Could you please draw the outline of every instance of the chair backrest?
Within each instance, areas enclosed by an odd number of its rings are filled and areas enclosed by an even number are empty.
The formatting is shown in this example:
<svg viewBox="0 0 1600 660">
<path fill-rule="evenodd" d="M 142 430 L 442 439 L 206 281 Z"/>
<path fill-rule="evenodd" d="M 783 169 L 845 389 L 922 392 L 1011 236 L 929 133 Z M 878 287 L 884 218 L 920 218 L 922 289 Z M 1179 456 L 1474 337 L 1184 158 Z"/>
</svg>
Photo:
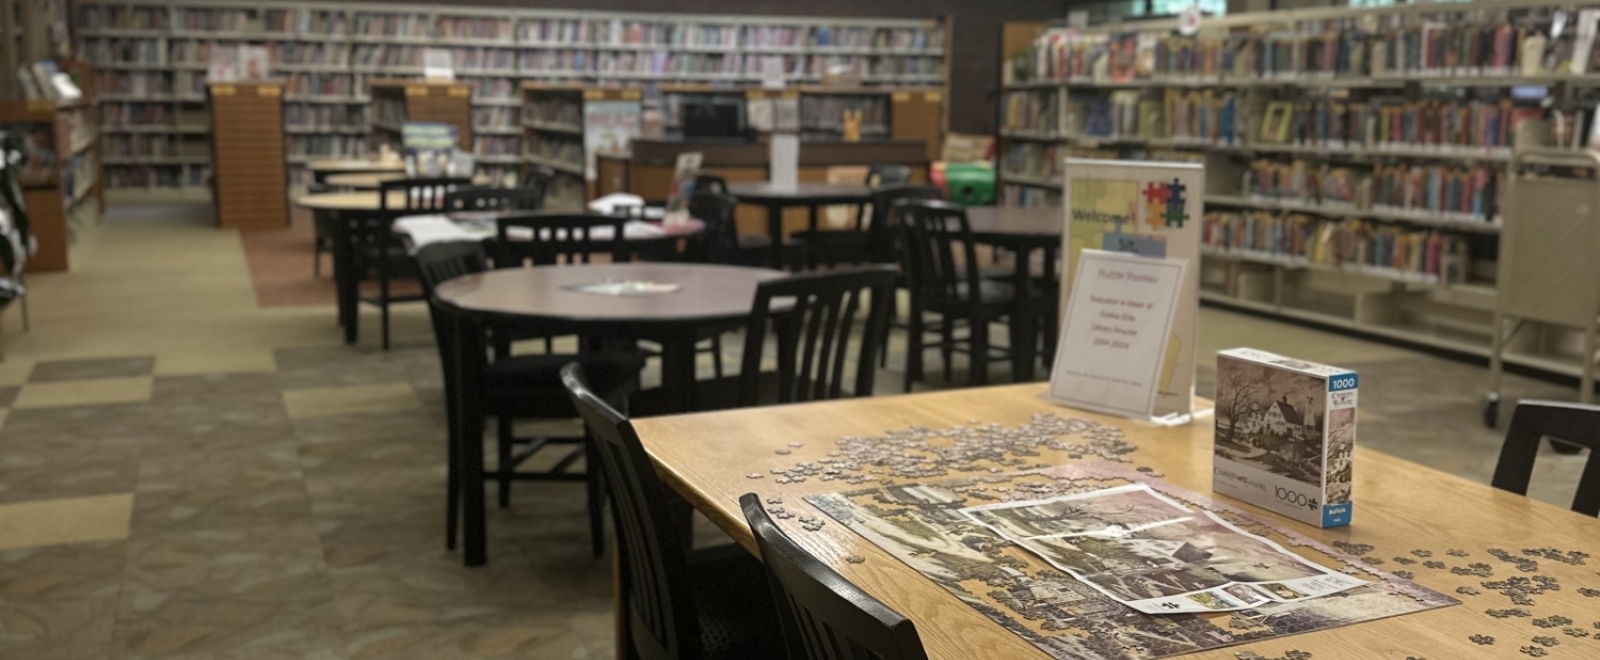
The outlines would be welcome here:
<svg viewBox="0 0 1600 660">
<path fill-rule="evenodd" d="M 768 403 L 787 403 L 835 399 L 847 396 L 872 396 L 877 351 L 895 291 L 895 272 L 882 266 L 857 269 L 810 273 L 759 283 L 747 326 L 737 399 L 741 408 Z M 776 402 L 760 402 L 761 366 L 769 323 L 776 342 L 778 390 Z M 855 347 L 854 384 L 848 391 L 844 388 L 853 343 Z M 774 310 L 774 301 L 792 302 L 792 308 Z M 864 306 L 868 311 L 865 320 L 858 317 Z"/>
<path fill-rule="evenodd" d="M 892 211 L 894 203 L 902 199 L 919 200 L 942 200 L 942 192 L 938 187 L 929 185 L 889 185 L 878 187 L 872 191 L 869 202 L 870 218 L 868 229 L 870 240 L 872 262 L 877 263 L 895 263 L 899 261 L 899 230 Z"/>
<path fill-rule="evenodd" d="M 701 644 L 697 614 L 684 581 L 687 571 L 682 537 L 667 506 L 666 491 L 629 420 L 590 390 L 579 365 L 573 362 L 562 369 L 561 378 L 592 437 L 591 461 L 598 462 L 612 501 L 622 592 L 625 597 L 634 646 L 642 660 L 659 660 L 700 657 Z"/>
<path fill-rule="evenodd" d="M 737 229 L 735 212 L 738 204 L 736 199 L 724 193 L 702 192 L 698 191 L 691 197 L 688 207 L 690 216 L 703 222 L 705 226 L 700 236 L 702 244 L 708 251 L 707 259 L 711 261 L 723 261 L 731 258 L 732 254 L 738 247 Z"/>
<path fill-rule="evenodd" d="M 1571 510 L 1591 516 L 1600 516 L 1600 406 L 1552 401 L 1522 401 L 1515 407 L 1492 481 L 1494 487 L 1520 494 L 1526 495 L 1541 440 L 1546 437 L 1589 449 L 1589 457 L 1579 483 Z"/>
<path fill-rule="evenodd" d="M 469 177 L 413 177 L 380 182 L 379 187 L 380 211 L 443 211 L 446 194 L 454 189 L 469 187 L 473 184 Z M 404 193 L 400 207 L 391 206 L 390 194 L 400 190 Z"/>
<path fill-rule="evenodd" d="M 551 182 L 558 176 L 554 169 L 546 165 L 533 165 L 528 171 L 522 182 L 523 189 L 536 190 L 542 202 Z"/>
<path fill-rule="evenodd" d="M 628 220 L 620 215 L 531 213 L 496 217 L 497 231 L 494 252 L 494 267 L 499 268 L 521 267 L 528 263 L 532 265 L 553 265 L 565 263 L 589 263 L 592 253 L 610 253 L 613 261 L 627 261 L 628 255 L 625 245 L 624 228 Z"/>
<path fill-rule="evenodd" d="M 914 295 L 933 296 L 948 301 L 959 300 L 963 286 L 976 299 L 981 277 L 976 256 L 976 249 L 964 207 L 946 202 L 917 200 L 899 200 L 891 208 L 901 229 L 903 239 L 902 256 L 909 287 Z"/>
<path fill-rule="evenodd" d="M 696 193 L 703 192 L 717 194 L 726 194 L 728 189 L 725 178 L 719 175 L 702 173 L 696 175 L 694 182 L 694 190 Z"/>
<path fill-rule="evenodd" d="M 927 660 L 927 655 L 913 622 L 849 582 L 783 533 L 764 509 L 758 495 L 750 493 L 739 498 L 742 508 L 757 544 L 773 593 L 790 660 Z"/>
<path fill-rule="evenodd" d="M 455 368 L 454 361 L 455 326 L 453 321 L 443 309 L 434 302 L 434 291 L 439 284 L 463 275 L 487 271 L 488 266 L 485 251 L 480 241 L 453 241 L 423 245 L 413 256 L 418 274 L 418 279 L 429 302 L 429 308 L 447 391 L 453 391 Z"/>
<path fill-rule="evenodd" d="M 867 175 L 864 184 L 874 187 L 906 185 L 910 182 L 911 170 L 909 166 L 898 164 L 875 164 L 869 166 Z"/>
<path fill-rule="evenodd" d="M 443 211 L 449 212 L 537 211 L 543 208 L 543 191 L 542 186 L 536 189 L 527 188 L 474 187 L 447 191 L 443 199 Z"/>
</svg>

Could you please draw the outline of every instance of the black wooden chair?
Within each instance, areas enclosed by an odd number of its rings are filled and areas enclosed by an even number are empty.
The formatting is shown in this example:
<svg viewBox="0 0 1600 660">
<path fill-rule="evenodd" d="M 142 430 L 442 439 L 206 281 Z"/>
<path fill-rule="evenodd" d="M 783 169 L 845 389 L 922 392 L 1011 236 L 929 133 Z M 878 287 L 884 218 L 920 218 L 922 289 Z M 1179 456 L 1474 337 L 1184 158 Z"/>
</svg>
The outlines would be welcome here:
<svg viewBox="0 0 1600 660">
<path fill-rule="evenodd" d="M 879 341 L 867 339 L 880 337 L 892 303 L 894 272 L 884 266 L 801 274 L 758 284 L 745 330 L 740 373 L 697 382 L 696 400 L 702 410 L 739 408 L 873 395 Z M 769 353 L 777 358 L 774 370 L 763 370 L 763 362 Z M 774 346 L 768 351 L 769 337 Z"/>
<path fill-rule="evenodd" d="M 1591 516 L 1600 516 L 1600 406 L 1552 401 L 1524 401 L 1518 403 L 1512 417 L 1492 481 L 1494 487 L 1526 496 L 1541 440 L 1548 437 L 1557 448 L 1562 444 L 1587 448 L 1590 452 L 1571 510 Z"/>
<path fill-rule="evenodd" d="M 856 206 L 853 220 L 847 228 L 824 230 L 813 227 L 793 234 L 793 238 L 806 244 L 807 267 L 847 265 L 856 265 L 879 261 L 874 258 L 882 252 L 876 244 L 879 232 L 880 206 L 875 199 Z M 870 165 L 863 183 L 870 188 L 902 189 L 909 186 L 911 170 L 908 166 L 891 164 Z M 939 199 L 935 196 L 920 198 Z"/>
<path fill-rule="evenodd" d="M 900 200 L 892 207 L 902 232 L 904 267 L 911 299 L 905 390 L 923 378 L 923 354 L 928 347 L 941 349 L 945 379 L 950 380 L 952 357 L 956 351 L 969 354 L 969 385 L 985 385 L 990 358 L 1015 359 L 1035 342 L 1036 324 L 1026 305 L 1018 302 L 1012 284 L 985 279 L 978 265 L 976 247 L 963 206 L 939 201 Z M 990 344 L 990 324 L 1010 317 L 1010 350 L 1000 350 Z M 927 347 L 926 313 L 939 314 L 939 342 Z M 969 332 L 964 340 L 955 335 L 956 322 L 964 322 Z"/>
<path fill-rule="evenodd" d="M 595 377 L 596 388 L 616 402 L 633 390 L 644 361 L 638 356 L 624 354 L 534 355 L 499 357 L 483 367 L 481 383 L 459 383 L 456 361 L 457 321 L 449 310 L 434 302 L 430 310 L 443 369 L 449 425 L 448 514 L 447 546 L 453 549 L 464 488 L 483 488 L 487 480 L 498 482 L 499 505 L 508 507 L 512 481 L 586 481 L 588 488 L 588 506 L 594 555 L 599 556 L 603 549 L 599 470 L 591 463 L 583 474 L 571 472 L 572 465 L 583 455 L 584 436 L 517 438 L 512 433 L 513 419 L 572 419 L 578 416 L 561 382 L 559 368 L 573 362 L 585 365 Z M 436 286 L 455 277 L 487 271 L 487 260 L 482 243 L 465 241 L 424 245 L 414 255 L 420 280 L 430 300 Z M 463 465 L 461 454 L 463 439 L 457 402 L 463 392 L 476 397 L 485 416 L 497 419 L 497 470 L 487 473 L 482 465 Z M 545 472 L 518 472 L 516 468 L 541 450 L 580 447 L 569 452 Z M 480 438 L 464 440 L 481 442 Z"/>
<path fill-rule="evenodd" d="M 669 506 L 669 491 L 662 483 L 629 420 L 591 392 L 579 364 L 563 368 L 562 379 L 587 424 L 612 505 L 616 537 L 621 598 L 633 649 L 617 649 L 618 657 L 644 660 L 777 659 L 784 657 L 774 605 L 763 582 L 761 563 L 735 545 L 690 552 L 684 528 Z"/>
<path fill-rule="evenodd" d="M 726 194 L 728 189 L 726 179 L 720 175 L 701 173 L 696 175 L 695 180 L 694 192 L 697 194 L 702 192 L 716 194 Z"/>
<path fill-rule="evenodd" d="M 927 660 L 927 655 L 913 622 L 849 582 L 787 536 L 765 511 L 757 494 L 749 493 L 740 498 L 740 503 L 757 545 L 770 585 L 791 660 Z"/>
<path fill-rule="evenodd" d="M 543 208 L 543 187 L 537 188 L 474 187 L 447 191 L 443 201 L 443 211 L 447 213 L 466 212 L 488 212 L 537 211 Z"/>
<path fill-rule="evenodd" d="M 355 252 L 357 266 L 354 270 L 358 279 L 371 271 L 378 280 L 379 290 L 377 296 L 359 296 L 360 302 L 377 306 L 381 311 L 382 346 L 386 351 L 390 346 L 390 306 L 396 303 L 423 301 L 424 295 L 396 295 L 391 290 L 391 281 L 405 277 L 404 269 L 409 266 L 403 246 L 392 230 L 392 221 L 403 215 L 443 211 L 445 194 L 457 188 L 471 186 L 470 177 L 438 177 L 434 178 L 407 178 L 381 182 L 378 189 L 379 209 L 376 213 L 355 219 L 353 226 L 350 220 L 340 219 L 344 230 L 356 229 L 363 233 L 355 239 L 362 249 Z"/>
<path fill-rule="evenodd" d="M 625 243 L 624 227 L 628 221 L 626 217 L 615 215 L 583 214 L 533 213 L 498 217 L 494 256 L 495 268 L 523 267 L 526 263 L 537 266 L 590 262 L 593 254 L 610 254 L 613 262 L 628 261 L 630 256 Z"/>
<path fill-rule="evenodd" d="M 542 209 L 544 199 L 549 190 L 550 185 L 557 175 L 554 169 L 546 165 L 534 165 L 529 169 L 522 181 L 522 189 L 537 191 Z"/>
<path fill-rule="evenodd" d="M 877 188 L 872 192 L 868 210 L 870 221 L 868 228 L 868 263 L 893 265 L 897 271 L 896 282 L 896 291 L 907 288 L 905 273 L 900 271 L 902 264 L 901 251 L 902 235 L 894 209 L 894 204 L 900 200 L 941 200 L 943 196 L 940 188 L 930 185 L 889 185 Z M 899 314 L 897 295 L 890 304 L 889 321 L 885 324 L 879 355 L 880 365 L 887 366 L 890 331 L 894 328 L 907 329 L 907 325 L 897 321 Z"/>
<path fill-rule="evenodd" d="M 697 238 L 694 251 L 697 259 L 703 262 L 736 265 L 743 263 L 743 258 L 740 254 L 735 212 L 738 204 L 736 199 L 724 193 L 703 191 L 698 187 L 690 199 L 688 208 L 690 216 L 704 223 L 704 228 Z"/>
</svg>

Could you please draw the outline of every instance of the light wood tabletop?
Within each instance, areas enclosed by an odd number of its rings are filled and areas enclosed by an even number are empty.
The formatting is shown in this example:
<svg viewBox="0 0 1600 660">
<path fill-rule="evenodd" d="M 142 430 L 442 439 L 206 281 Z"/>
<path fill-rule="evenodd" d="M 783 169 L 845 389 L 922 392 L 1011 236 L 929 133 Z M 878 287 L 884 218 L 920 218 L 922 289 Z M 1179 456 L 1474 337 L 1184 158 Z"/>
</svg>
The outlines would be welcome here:
<svg viewBox="0 0 1600 660">
<path fill-rule="evenodd" d="M 330 187 L 347 188 L 358 190 L 377 190 L 382 183 L 400 180 L 407 178 L 403 171 L 389 171 L 387 172 L 365 172 L 338 174 L 329 175 L 323 182 Z M 480 186 L 490 185 L 493 179 L 480 173 L 473 178 L 473 184 Z"/>
<path fill-rule="evenodd" d="M 1539 574 L 1557 578 L 1561 588 L 1534 596 L 1531 617 L 1566 616 L 1588 636 L 1533 625 L 1530 617 L 1491 618 L 1486 609 L 1514 607 L 1508 597 L 1482 585 L 1483 578 L 1391 560 L 1424 549 L 1454 567 L 1477 561 L 1493 565 L 1493 580 L 1533 576 L 1487 554 L 1490 548 L 1501 548 L 1520 558 L 1525 547 L 1596 552 L 1600 521 L 1376 452 L 1358 448 L 1354 470 L 1354 519 L 1348 528 L 1316 529 L 1218 495 L 1214 499 L 1248 511 L 1280 527 L 1324 543 L 1347 542 L 1373 545 L 1369 556 L 1385 560 L 1378 570 L 1411 569 L 1417 583 L 1463 601 L 1461 605 L 1198 653 L 1184 658 L 1234 660 L 1243 650 L 1280 658 L 1288 648 L 1309 651 L 1318 659 L 1525 657 L 1517 652 L 1536 636 L 1559 638 L 1560 647 L 1549 649 L 1551 657 L 1600 657 L 1600 597 L 1586 596 L 1579 589 L 1600 589 L 1599 557 L 1580 567 L 1539 559 Z M 737 501 L 747 491 L 782 499 L 789 513 L 828 519 L 803 497 L 862 488 L 841 481 L 777 484 L 770 470 L 824 458 L 840 438 L 878 435 L 916 425 L 942 429 L 977 421 L 1016 427 L 1037 413 L 1084 418 L 1122 429 L 1138 450 L 1127 456 L 1136 465 L 1154 467 L 1169 483 L 1202 494 L 1212 494 L 1212 422 L 1168 428 L 1059 407 L 1045 401 L 1043 384 L 1026 384 L 634 420 L 635 427 L 667 484 L 746 548 L 754 546 Z M 1047 655 L 845 526 L 831 521 L 818 531 L 804 531 L 799 520 L 779 520 L 786 532 L 842 575 L 914 621 L 932 659 L 1005 658 L 1047 659 Z M 1079 462 L 1047 449 L 1035 461 L 1054 465 Z M 1496 645 L 1483 647 L 1468 639 L 1473 635 L 1493 636 Z M 1451 548 L 1467 551 L 1469 558 L 1445 556 Z M 1482 595 L 1458 594 L 1463 585 Z M 859 564 L 845 561 L 851 555 L 866 559 Z"/>
<path fill-rule="evenodd" d="M 326 159 L 307 162 L 307 167 L 314 172 L 321 173 L 344 172 L 350 173 L 369 172 L 395 172 L 404 171 L 404 162 L 398 159 L 382 160 L 348 159 Z"/>
<path fill-rule="evenodd" d="M 294 205 L 314 211 L 379 211 L 379 193 L 373 189 L 366 191 L 355 191 L 305 194 L 294 198 Z M 390 207 L 396 209 L 404 208 L 405 191 L 390 191 L 389 196 Z"/>
</svg>

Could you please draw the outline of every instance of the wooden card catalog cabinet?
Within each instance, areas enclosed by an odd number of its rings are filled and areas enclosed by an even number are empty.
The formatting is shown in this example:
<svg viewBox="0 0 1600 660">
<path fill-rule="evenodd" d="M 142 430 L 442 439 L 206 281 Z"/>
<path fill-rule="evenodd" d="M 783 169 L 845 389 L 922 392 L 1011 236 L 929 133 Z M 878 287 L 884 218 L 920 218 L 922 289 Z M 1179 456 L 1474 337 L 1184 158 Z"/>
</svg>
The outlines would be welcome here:
<svg viewBox="0 0 1600 660">
<path fill-rule="evenodd" d="M 213 138 L 214 193 L 217 221 L 220 228 L 248 230 L 285 228 L 289 222 L 283 118 L 283 83 L 276 81 L 208 83 Z"/>
</svg>

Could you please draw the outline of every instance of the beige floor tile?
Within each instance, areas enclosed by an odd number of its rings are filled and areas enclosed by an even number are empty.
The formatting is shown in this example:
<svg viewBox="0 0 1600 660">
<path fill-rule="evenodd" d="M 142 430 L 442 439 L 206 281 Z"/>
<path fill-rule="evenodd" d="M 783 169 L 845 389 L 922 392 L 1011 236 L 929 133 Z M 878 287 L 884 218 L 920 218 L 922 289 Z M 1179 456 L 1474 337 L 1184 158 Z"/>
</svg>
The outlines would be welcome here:
<svg viewBox="0 0 1600 660">
<path fill-rule="evenodd" d="M 123 377 L 29 384 L 22 387 L 13 406 L 18 409 L 145 402 L 151 398 L 153 377 Z"/>
<path fill-rule="evenodd" d="M 408 383 L 385 383 L 381 384 L 303 389 L 285 391 L 283 395 L 287 412 L 291 418 L 301 419 L 351 413 L 378 412 L 419 408 L 420 403 L 415 392 Z"/>
<path fill-rule="evenodd" d="M 1203 307 L 1199 318 L 1196 363 L 1201 364 L 1214 364 L 1216 351 L 1242 347 L 1248 347 L 1325 364 L 1344 366 L 1367 362 L 1416 358 L 1417 352 L 1247 315 Z"/>
<path fill-rule="evenodd" d="M 20 385 L 26 382 L 35 362 L 35 360 L 7 355 L 4 360 L 0 362 L 0 386 L 7 386 Z"/>
<path fill-rule="evenodd" d="M 127 538 L 133 498 L 131 493 L 25 502 L 0 505 L 0 550 L 70 544 L 97 541 L 119 540 Z"/>
</svg>

